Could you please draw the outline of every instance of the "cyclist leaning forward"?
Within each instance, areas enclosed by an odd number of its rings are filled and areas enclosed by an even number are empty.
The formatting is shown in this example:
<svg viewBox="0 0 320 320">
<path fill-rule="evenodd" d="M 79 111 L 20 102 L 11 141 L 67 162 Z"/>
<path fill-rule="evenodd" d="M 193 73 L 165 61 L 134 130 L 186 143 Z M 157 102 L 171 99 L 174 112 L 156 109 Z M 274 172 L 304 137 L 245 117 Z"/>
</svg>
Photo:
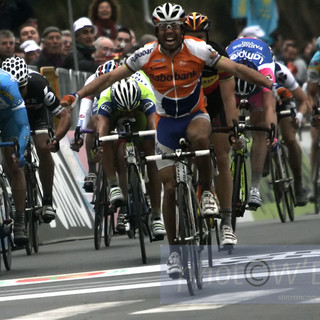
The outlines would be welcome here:
<svg viewBox="0 0 320 320">
<path fill-rule="evenodd" d="M 121 123 L 124 118 L 134 118 L 135 121 L 132 125 L 132 131 L 151 130 L 155 130 L 155 97 L 150 83 L 144 72 L 140 71 L 133 74 L 130 78 L 124 79 L 115 83 L 109 88 L 102 92 L 98 101 L 97 114 L 97 130 L 100 136 L 109 134 L 111 130 L 116 128 L 121 129 Z M 110 187 L 109 199 L 110 203 L 114 203 L 121 206 L 118 218 L 117 229 L 120 234 L 126 231 L 124 220 L 127 211 L 124 205 L 124 199 L 127 194 L 126 181 L 126 167 L 124 149 L 121 142 L 115 153 L 113 148 L 113 144 L 109 142 L 103 142 L 102 164 Z M 160 206 L 161 202 L 161 183 L 155 162 L 148 162 L 147 167 L 149 180 L 148 187 L 152 209 L 151 215 L 153 236 L 165 235 L 165 231 L 161 216 Z M 139 140 L 138 149 L 148 155 L 154 154 L 154 137 L 146 137 Z"/>
<path fill-rule="evenodd" d="M 50 139 L 48 134 L 33 135 L 33 139 L 39 159 L 39 176 L 43 190 L 42 209 L 42 218 L 45 223 L 50 223 L 55 217 L 55 211 L 52 206 L 52 195 L 54 175 L 54 164 L 51 152 L 57 152 L 59 149 L 59 142 L 67 132 L 71 125 L 71 117 L 68 111 L 60 105 L 60 102 L 51 88 L 47 79 L 39 73 L 34 71 L 29 71 L 24 60 L 18 57 L 13 57 L 5 60 L 2 64 L 2 68 L 10 73 L 17 78 L 19 85 L 19 89 L 26 105 L 30 126 L 32 131 L 40 129 L 53 128 L 52 116 L 56 116 L 60 121 L 55 129 L 55 136 Z"/>
<path fill-rule="evenodd" d="M 202 75 L 202 84 L 204 93 L 207 99 L 207 105 L 206 109 L 209 114 L 213 126 L 232 126 L 232 119 L 237 119 L 238 117 L 234 92 L 235 84 L 233 75 L 223 70 L 219 70 L 205 65 Z M 231 225 L 231 209 L 233 182 L 231 174 L 229 157 L 230 147 L 228 139 L 229 135 L 222 133 L 215 133 L 211 135 L 210 140 L 214 147 L 219 171 L 219 175 L 215 177 L 215 185 L 220 207 L 221 221 L 220 227 L 221 245 L 236 244 L 237 240 L 233 232 Z M 211 22 L 207 16 L 197 12 L 192 12 L 187 15 L 185 22 L 186 34 L 204 40 L 214 48 L 220 55 L 228 57 L 226 51 L 218 44 L 209 40 L 209 33 Z"/>
<path fill-rule="evenodd" d="M 180 5 L 166 3 L 155 8 L 152 17 L 155 27 L 155 33 L 158 40 L 147 44 L 127 58 L 124 65 L 96 79 L 76 93 L 63 97 L 62 101 L 63 105 L 71 105 L 80 98 L 100 92 L 110 86 L 115 82 L 129 76 L 135 72 L 142 69 L 148 76 L 152 84 L 156 99 L 157 127 L 156 153 L 170 152 L 179 147 L 179 139 L 186 136 L 194 150 L 207 149 L 210 143 L 211 125 L 210 118 L 205 108 L 206 104 L 201 84 L 201 74 L 205 65 L 224 70 L 248 81 L 273 89 L 274 84 L 259 73 L 245 66 L 235 63 L 226 57 L 223 57 L 209 45 L 200 39 L 184 36 L 185 30 L 184 26 L 185 12 Z M 162 183 L 164 187 L 163 210 L 164 219 L 170 250 L 167 273 L 172 277 L 182 273 L 180 257 L 175 241 L 175 182 L 173 162 L 165 160 L 157 163 Z M 212 169 L 209 155 L 208 157 L 198 157 L 197 162 L 202 189 L 202 214 L 208 215 L 217 214 L 217 207 L 212 192 Z"/>
</svg>

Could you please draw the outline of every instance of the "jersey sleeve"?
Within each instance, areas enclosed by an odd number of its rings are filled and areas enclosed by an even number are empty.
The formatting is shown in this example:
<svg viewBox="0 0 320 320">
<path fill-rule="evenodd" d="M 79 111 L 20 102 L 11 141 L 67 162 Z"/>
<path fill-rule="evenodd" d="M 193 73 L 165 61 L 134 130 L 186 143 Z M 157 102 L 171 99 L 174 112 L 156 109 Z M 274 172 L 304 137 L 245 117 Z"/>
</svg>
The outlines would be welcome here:
<svg viewBox="0 0 320 320">
<path fill-rule="evenodd" d="M 23 107 L 15 110 L 12 112 L 15 123 L 17 124 L 19 132 L 18 140 L 20 149 L 20 155 L 23 155 L 26 149 L 30 136 L 30 126 L 29 124 L 27 112 L 25 107 L 23 103 Z"/>
<path fill-rule="evenodd" d="M 111 117 L 114 112 L 116 109 L 111 100 L 111 90 L 109 87 L 108 89 L 102 92 L 99 99 L 97 103 L 97 114 L 106 117 Z"/>
</svg>

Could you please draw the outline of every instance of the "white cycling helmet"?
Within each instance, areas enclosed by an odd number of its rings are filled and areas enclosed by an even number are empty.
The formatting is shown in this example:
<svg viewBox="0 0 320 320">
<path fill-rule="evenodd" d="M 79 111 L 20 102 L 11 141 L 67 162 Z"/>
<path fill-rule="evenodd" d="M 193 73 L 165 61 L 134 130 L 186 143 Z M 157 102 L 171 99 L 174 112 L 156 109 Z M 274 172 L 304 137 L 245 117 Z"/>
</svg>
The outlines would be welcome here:
<svg viewBox="0 0 320 320">
<path fill-rule="evenodd" d="M 140 99 L 141 95 L 141 91 L 138 84 L 133 78 L 128 78 L 114 83 L 111 87 L 111 99 L 113 103 L 117 105 L 118 110 L 123 111 L 131 111 L 136 108 L 139 104 Z"/>
<path fill-rule="evenodd" d="M 15 77 L 19 84 L 19 87 L 25 86 L 28 82 L 28 78 L 29 72 L 27 65 L 23 59 L 19 57 L 11 57 L 2 62 L 2 69 L 5 71 L 9 72 L 11 75 Z"/>
<path fill-rule="evenodd" d="M 153 12 L 152 16 L 152 20 L 155 26 L 156 24 L 163 22 L 172 22 L 179 21 L 184 22 L 185 20 L 186 15 L 184 10 L 180 5 L 168 2 L 164 4 L 156 7 Z"/>
<path fill-rule="evenodd" d="M 110 60 L 98 66 L 97 71 L 96 69 L 95 76 L 97 77 L 101 76 L 101 75 L 112 71 L 118 67 L 119 65 L 117 61 L 113 60 Z"/>
</svg>

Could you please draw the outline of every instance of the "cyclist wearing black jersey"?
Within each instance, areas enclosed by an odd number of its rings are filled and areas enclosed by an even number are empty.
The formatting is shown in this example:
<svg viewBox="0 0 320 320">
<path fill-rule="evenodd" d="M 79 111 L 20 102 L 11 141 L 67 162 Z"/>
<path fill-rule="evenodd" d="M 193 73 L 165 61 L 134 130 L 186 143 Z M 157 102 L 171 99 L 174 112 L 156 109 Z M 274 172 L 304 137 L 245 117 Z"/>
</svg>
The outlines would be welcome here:
<svg viewBox="0 0 320 320">
<path fill-rule="evenodd" d="M 216 126 L 221 126 L 232 125 L 232 119 L 237 119 L 238 115 L 236 107 L 234 88 L 235 88 L 234 77 L 230 73 L 205 66 L 202 75 L 202 84 L 205 95 L 207 99 L 207 110 L 210 116 L 212 124 Z M 229 154 L 230 150 L 230 145 L 228 141 L 228 134 L 222 133 L 216 133 L 210 136 L 211 143 L 214 145 L 219 172 L 219 175 L 215 177 L 216 186 L 216 190 L 220 206 L 220 211 L 222 218 L 220 227 L 221 229 L 221 242 L 223 245 L 228 244 L 236 244 L 237 240 L 231 227 L 231 221 L 232 183 L 232 178 L 230 170 Z M 228 57 L 224 49 L 218 44 L 209 40 L 208 32 L 210 29 L 211 23 L 207 16 L 197 12 L 192 12 L 187 15 L 185 22 L 186 30 L 186 34 L 192 36 L 199 38 L 205 41 L 209 44 L 221 55 Z"/>
<path fill-rule="evenodd" d="M 39 160 L 39 175 L 43 190 L 42 214 L 42 218 L 45 223 L 50 223 L 55 217 L 55 211 L 52 206 L 52 195 L 54 171 L 54 164 L 51 152 L 57 152 L 59 149 L 59 141 L 64 137 L 71 125 L 71 118 L 69 113 L 65 108 L 60 105 L 60 102 L 51 88 L 47 79 L 38 72 L 29 71 L 24 60 L 18 57 L 6 59 L 2 64 L 2 68 L 13 75 L 17 80 L 19 84 L 19 89 L 26 105 L 30 126 L 32 131 L 40 129 L 53 128 L 52 116 L 56 116 L 60 121 L 55 129 L 55 136 L 50 138 L 48 134 L 44 134 L 34 135 L 33 138 Z"/>
</svg>

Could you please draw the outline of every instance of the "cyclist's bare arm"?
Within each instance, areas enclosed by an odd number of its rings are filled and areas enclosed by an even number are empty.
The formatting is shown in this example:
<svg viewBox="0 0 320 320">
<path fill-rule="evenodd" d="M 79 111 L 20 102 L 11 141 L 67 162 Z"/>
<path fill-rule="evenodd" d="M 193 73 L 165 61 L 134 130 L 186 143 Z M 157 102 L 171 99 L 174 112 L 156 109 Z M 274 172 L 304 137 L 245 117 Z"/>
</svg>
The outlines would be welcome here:
<svg viewBox="0 0 320 320">
<path fill-rule="evenodd" d="M 319 84 L 317 83 L 308 81 L 307 88 L 307 92 L 309 108 L 311 105 L 311 107 L 317 103 L 317 97 L 319 90 Z M 311 111 L 312 113 L 312 110 Z"/>
<path fill-rule="evenodd" d="M 78 91 L 77 94 L 78 94 L 80 99 L 87 96 L 91 96 L 99 93 L 111 86 L 113 83 L 122 79 L 128 77 L 134 73 L 134 72 L 130 70 L 124 65 L 122 65 L 122 66 L 112 71 L 102 75 L 83 87 L 83 88 Z"/>
<path fill-rule="evenodd" d="M 262 105 L 264 109 L 265 113 L 265 116 L 266 126 L 270 128 L 271 127 L 271 123 L 275 124 L 275 127 L 277 123 L 276 108 L 275 100 L 271 91 L 265 91 L 264 93 L 263 91 L 262 101 Z"/>
<path fill-rule="evenodd" d="M 272 87 L 273 81 L 267 78 L 257 71 L 250 68 L 242 64 L 237 63 L 225 57 L 223 57 L 217 62 L 216 66 L 220 69 L 224 70 L 236 76 L 236 77 L 241 79 L 270 89 L 271 91 Z"/>
<path fill-rule="evenodd" d="M 66 135 L 71 125 L 71 117 L 69 112 L 65 109 L 63 109 L 57 116 L 57 117 L 59 120 L 59 122 L 55 130 L 55 136 L 59 142 L 65 135 Z"/>
<path fill-rule="evenodd" d="M 235 82 L 233 77 L 219 82 L 219 84 L 221 96 L 223 102 L 226 119 L 228 126 L 232 126 L 233 123 L 232 120 L 235 119 L 237 120 L 239 116 L 238 111 L 236 107 L 236 101 L 234 92 L 235 88 Z"/>
<path fill-rule="evenodd" d="M 155 130 L 156 128 L 156 113 L 154 113 L 150 114 L 147 118 L 148 128 L 150 130 Z"/>
<path fill-rule="evenodd" d="M 299 110 L 298 111 L 302 113 L 305 116 L 309 111 L 311 114 L 312 110 L 312 106 L 308 106 L 307 100 L 307 96 L 306 95 L 303 91 L 300 86 L 293 90 L 292 93 L 299 106 Z"/>
</svg>

